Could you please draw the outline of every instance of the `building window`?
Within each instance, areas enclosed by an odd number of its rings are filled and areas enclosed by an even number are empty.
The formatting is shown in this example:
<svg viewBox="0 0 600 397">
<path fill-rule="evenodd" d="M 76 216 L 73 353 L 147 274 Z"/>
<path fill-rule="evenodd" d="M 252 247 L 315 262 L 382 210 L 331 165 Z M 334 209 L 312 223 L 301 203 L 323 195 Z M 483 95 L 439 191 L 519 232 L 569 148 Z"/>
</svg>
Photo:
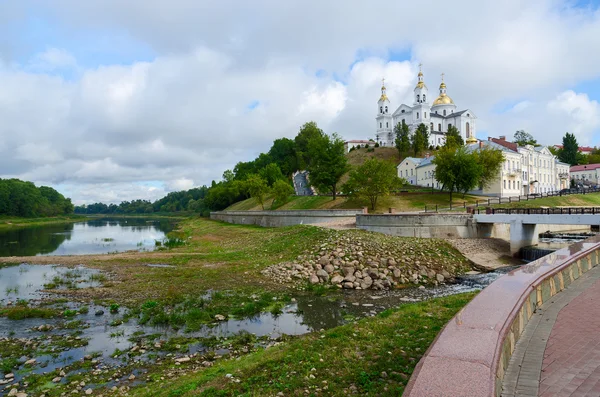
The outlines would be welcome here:
<svg viewBox="0 0 600 397">
<path fill-rule="evenodd" d="M 405 113 L 405 109 L 403 109 L 402 108 L 401 113 Z"/>
<path fill-rule="evenodd" d="M 380 113 L 383 113 L 383 107 L 380 107 Z"/>
<path fill-rule="evenodd" d="M 420 102 L 420 96 L 421 95 L 417 94 L 417 99 L 416 97 L 417 100 L 415 101 Z"/>
<path fill-rule="evenodd" d="M 405 124 L 405 119 L 402 119 L 402 123 Z"/>
<path fill-rule="evenodd" d="M 466 122 L 466 136 L 467 138 L 470 137 L 470 126 L 469 122 Z"/>
<path fill-rule="evenodd" d="M 410 175 L 413 176 L 413 169 L 410 170 Z"/>
<path fill-rule="evenodd" d="M 388 113 L 388 106 L 385 106 L 385 113 Z"/>
<path fill-rule="evenodd" d="M 400 171 L 400 177 L 404 176 L 403 175 L 403 171 Z"/>
<path fill-rule="evenodd" d="M 443 111 L 443 115 L 446 116 L 446 110 L 444 109 Z"/>
<path fill-rule="evenodd" d="M 417 112 L 416 115 L 416 119 L 419 119 L 419 112 Z"/>
<path fill-rule="evenodd" d="M 382 128 L 382 123 L 380 123 L 380 128 Z"/>
<path fill-rule="evenodd" d="M 506 180 L 503 180 L 503 186 L 505 190 L 506 188 Z"/>
<path fill-rule="evenodd" d="M 424 112 L 424 118 L 427 118 L 427 114 L 428 113 Z"/>
<path fill-rule="evenodd" d="M 423 100 L 423 102 L 426 102 L 426 96 L 424 93 L 422 98 Z"/>
<path fill-rule="evenodd" d="M 432 131 L 434 131 L 434 127 L 433 123 L 430 123 L 430 131 L 434 132 Z"/>
<path fill-rule="evenodd" d="M 390 123 L 386 122 L 386 128 L 389 128 L 389 124 Z"/>
<path fill-rule="evenodd" d="M 438 131 L 440 131 L 441 133 L 442 129 L 441 123 L 438 123 Z"/>
</svg>

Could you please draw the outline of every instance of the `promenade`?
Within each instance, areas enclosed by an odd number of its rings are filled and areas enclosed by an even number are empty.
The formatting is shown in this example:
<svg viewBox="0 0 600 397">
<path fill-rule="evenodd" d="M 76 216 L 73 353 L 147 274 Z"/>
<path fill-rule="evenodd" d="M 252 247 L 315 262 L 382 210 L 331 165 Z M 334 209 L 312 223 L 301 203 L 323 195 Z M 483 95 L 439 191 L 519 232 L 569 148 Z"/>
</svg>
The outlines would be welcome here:
<svg viewBox="0 0 600 397">
<path fill-rule="evenodd" d="M 561 293 L 554 296 L 537 310 L 525 329 L 517 344 L 507 369 L 502 388 L 502 397 L 557 396 L 600 396 L 600 267 L 595 267 L 583 275 Z"/>
</svg>

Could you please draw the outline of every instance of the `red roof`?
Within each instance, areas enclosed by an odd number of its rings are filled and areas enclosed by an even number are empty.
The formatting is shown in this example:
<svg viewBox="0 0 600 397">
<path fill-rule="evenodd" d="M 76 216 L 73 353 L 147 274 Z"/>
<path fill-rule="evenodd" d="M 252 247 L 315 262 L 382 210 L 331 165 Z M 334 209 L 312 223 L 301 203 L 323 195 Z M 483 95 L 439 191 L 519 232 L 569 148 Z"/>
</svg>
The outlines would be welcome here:
<svg viewBox="0 0 600 397">
<path fill-rule="evenodd" d="M 591 152 L 596 149 L 594 147 L 584 146 L 580 146 L 578 149 L 579 152 Z M 562 149 L 563 147 L 563 145 L 554 145 L 554 147 L 558 149 Z"/>
<path fill-rule="evenodd" d="M 579 165 L 573 166 L 570 168 L 570 172 L 574 172 L 583 171 L 600 169 L 600 164 L 589 164 L 587 165 Z"/>
<path fill-rule="evenodd" d="M 506 139 L 502 139 L 490 137 L 489 136 L 489 140 L 504 147 L 516 152 L 518 152 L 518 146 L 517 144 L 512 142 L 506 141 Z"/>
</svg>

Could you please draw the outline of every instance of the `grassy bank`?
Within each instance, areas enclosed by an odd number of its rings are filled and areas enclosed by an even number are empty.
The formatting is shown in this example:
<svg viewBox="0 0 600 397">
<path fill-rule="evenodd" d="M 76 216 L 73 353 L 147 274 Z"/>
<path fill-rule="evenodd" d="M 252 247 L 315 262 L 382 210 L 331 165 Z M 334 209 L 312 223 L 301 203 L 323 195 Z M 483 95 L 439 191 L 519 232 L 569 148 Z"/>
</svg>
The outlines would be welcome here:
<svg viewBox="0 0 600 397">
<path fill-rule="evenodd" d="M 417 363 L 440 330 L 475 294 L 462 294 L 414 304 L 409 304 L 383 312 L 376 316 L 326 331 L 307 335 L 281 345 L 258 351 L 234 360 L 221 360 L 210 368 L 166 382 L 159 380 L 159 385 L 154 384 L 131 390 L 135 396 L 274 396 L 281 392 L 285 395 L 336 395 L 355 394 L 365 396 L 396 396 L 401 395 Z"/>
<path fill-rule="evenodd" d="M 528 208 L 551 207 L 568 207 L 589 206 L 600 207 L 600 193 L 590 193 L 588 194 L 580 194 L 565 196 L 541 198 L 527 201 L 523 201 L 500 205 L 493 205 L 494 208 Z"/>
<path fill-rule="evenodd" d="M 23 227 L 40 226 L 48 224 L 65 223 L 76 222 L 81 221 L 86 219 L 86 217 L 81 215 L 66 215 L 62 216 L 51 217 L 35 218 L 30 218 L 12 217 L 0 216 L 0 230 L 5 229 L 17 227 Z"/>
<path fill-rule="evenodd" d="M 390 207 L 394 208 L 398 211 L 423 211 L 425 206 L 432 206 L 449 207 L 449 193 L 411 192 L 396 195 L 385 197 L 380 199 L 375 210 L 370 212 L 380 213 L 387 212 Z M 293 197 L 285 204 L 277 207 L 276 210 L 301 210 L 324 209 L 354 209 L 361 208 L 368 205 L 366 202 L 362 202 L 348 197 L 339 197 L 333 201 L 331 197 L 321 196 Z M 238 202 L 225 209 L 232 211 L 250 210 L 254 211 L 262 209 L 255 199 L 252 198 Z M 464 199 L 461 194 L 454 194 L 452 202 L 454 206 L 462 206 L 464 202 L 472 204 L 482 197 L 466 195 Z M 272 199 L 270 198 L 265 201 L 265 210 L 271 210 Z"/>
</svg>

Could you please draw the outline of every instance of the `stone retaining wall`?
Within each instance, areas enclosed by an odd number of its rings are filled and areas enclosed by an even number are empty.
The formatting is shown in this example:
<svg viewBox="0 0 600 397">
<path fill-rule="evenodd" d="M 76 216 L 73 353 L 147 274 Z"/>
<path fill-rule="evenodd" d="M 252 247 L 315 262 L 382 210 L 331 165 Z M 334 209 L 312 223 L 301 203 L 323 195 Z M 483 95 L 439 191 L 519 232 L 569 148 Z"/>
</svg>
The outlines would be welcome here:
<svg viewBox="0 0 600 397">
<path fill-rule="evenodd" d="M 473 215 L 461 214 L 417 213 L 405 213 L 401 214 L 392 214 L 372 215 L 362 214 L 357 216 L 357 228 L 396 236 L 409 237 L 438 238 L 472 238 L 477 237 L 477 228 L 473 221 Z"/>
<path fill-rule="evenodd" d="M 355 210 L 299 210 L 277 211 L 225 211 L 211 212 L 210 217 L 212 219 L 235 224 L 257 225 L 265 227 L 280 227 L 301 224 L 315 224 L 339 221 L 353 221 L 358 213 L 362 213 L 362 210 L 353 209 Z"/>
<path fill-rule="evenodd" d="M 518 340 L 537 308 L 553 296 L 562 291 L 571 283 L 600 262 L 600 235 L 563 249 L 502 276 L 482 291 L 445 326 L 418 364 L 403 395 L 413 397 L 459 396 L 468 397 L 500 396 L 505 372 Z"/>
</svg>

